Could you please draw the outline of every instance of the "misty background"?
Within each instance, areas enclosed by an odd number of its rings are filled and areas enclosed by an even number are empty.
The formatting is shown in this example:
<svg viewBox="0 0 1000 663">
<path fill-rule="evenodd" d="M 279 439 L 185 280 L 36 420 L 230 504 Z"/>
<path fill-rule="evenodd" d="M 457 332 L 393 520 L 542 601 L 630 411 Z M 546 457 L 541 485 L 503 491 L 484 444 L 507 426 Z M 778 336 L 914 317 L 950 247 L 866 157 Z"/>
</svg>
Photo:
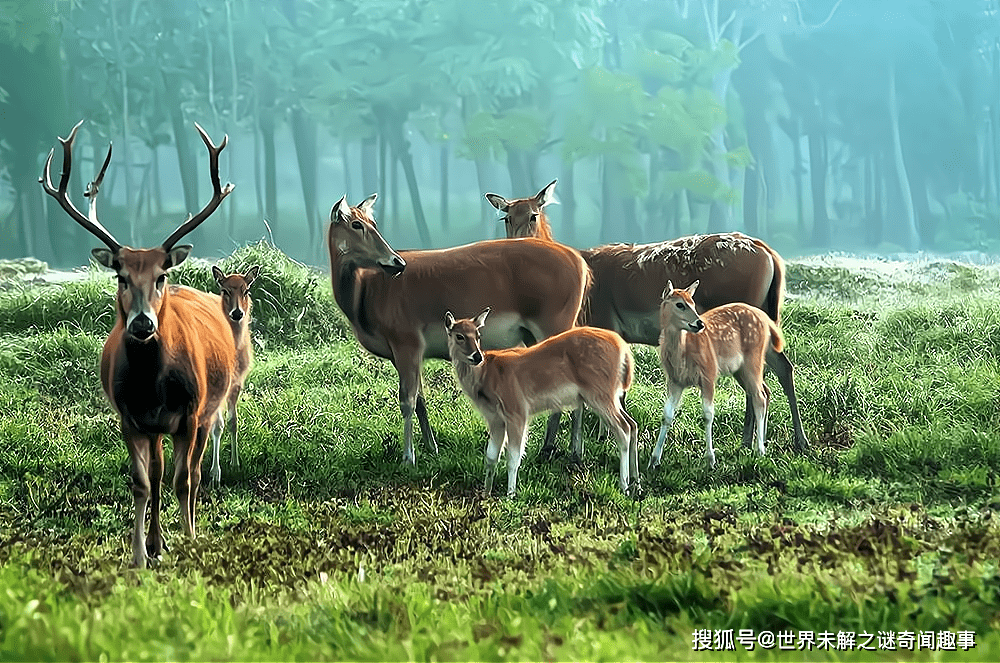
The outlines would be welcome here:
<svg viewBox="0 0 1000 663">
<path fill-rule="evenodd" d="M 115 149 L 98 205 L 99 219 L 123 244 L 153 246 L 211 197 L 207 153 L 192 124 L 197 120 L 216 141 L 231 137 L 221 159 L 221 177 L 238 187 L 211 219 L 189 237 L 199 257 L 216 258 L 249 241 L 268 238 L 293 257 L 321 266 L 327 262 L 322 233 L 331 205 L 345 193 L 352 205 L 378 191 L 377 219 L 393 247 L 449 246 L 502 235 L 496 212 L 482 197 L 488 190 L 510 198 L 533 195 L 555 177 L 560 205 L 547 208 L 557 239 L 580 248 L 613 241 L 657 241 L 705 231 L 738 230 L 763 238 L 787 256 L 835 250 L 863 252 L 1000 252 L 1000 0 L 280 0 L 7 0 L 0 9 L 0 258 L 34 256 L 57 266 L 81 265 L 97 243 L 44 194 L 37 181 L 48 151 L 54 146 L 53 178 L 62 164 L 58 142 L 81 117 L 69 194 L 86 211 L 83 191 L 112 140 Z"/>
</svg>

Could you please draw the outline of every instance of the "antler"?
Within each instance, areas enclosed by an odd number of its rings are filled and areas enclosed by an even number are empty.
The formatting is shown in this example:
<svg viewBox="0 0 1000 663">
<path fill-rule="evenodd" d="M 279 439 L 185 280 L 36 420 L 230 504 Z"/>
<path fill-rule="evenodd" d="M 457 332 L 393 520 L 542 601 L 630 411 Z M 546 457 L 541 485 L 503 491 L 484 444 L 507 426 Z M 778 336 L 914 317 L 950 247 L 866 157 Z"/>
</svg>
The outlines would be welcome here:
<svg viewBox="0 0 1000 663">
<path fill-rule="evenodd" d="M 112 149 L 110 144 L 104 164 L 95 180 L 89 183 L 84 194 L 90 200 L 88 217 L 79 211 L 68 197 L 67 188 L 71 170 L 72 158 L 72 147 L 78 130 L 85 120 L 81 120 L 72 129 L 67 139 L 58 138 L 63 147 L 64 157 L 58 189 L 52 186 L 50 175 L 50 167 L 54 152 L 54 148 L 49 152 L 42 175 L 39 179 L 44 191 L 55 199 L 71 218 L 100 240 L 114 252 L 118 251 L 122 246 L 104 226 L 97 220 L 96 205 L 97 195 L 110 161 Z"/>
<path fill-rule="evenodd" d="M 163 242 L 162 248 L 168 251 L 184 236 L 193 230 L 204 221 L 216 210 L 223 200 L 234 188 L 233 183 L 227 183 L 224 188 L 220 185 L 219 168 L 219 155 L 228 143 L 228 135 L 225 135 L 220 145 L 215 146 L 208 135 L 196 121 L 195 126 L 207 147 L 210 155 L 210 173 L 214 191 L 212 199 L 197 215 L 191 216 Z"/>
</svg>

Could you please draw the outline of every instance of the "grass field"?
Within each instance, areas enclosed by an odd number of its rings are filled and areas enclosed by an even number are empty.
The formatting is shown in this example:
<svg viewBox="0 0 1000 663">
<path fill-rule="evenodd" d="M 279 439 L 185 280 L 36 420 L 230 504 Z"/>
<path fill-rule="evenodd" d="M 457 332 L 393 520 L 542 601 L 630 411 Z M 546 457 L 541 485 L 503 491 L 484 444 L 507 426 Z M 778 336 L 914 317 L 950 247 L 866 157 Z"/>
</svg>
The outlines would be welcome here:
<svg viewBox="0 0 1000 663">
<path fill-rule="evenodd" d="M 615 445 L 597 436 L 597 418 L 585 418 L 586 454 L 582 465 L 571 465 L 566 452 L 549 464 L 536 459 L 545 418 L 534 421 L 515 501 L 481 495 L 486 427 L 457 387 L 449 364 L 430 360 L 423 369 L 428 406 L 441 449 L 434 457 L 418 439 L 416 468 L 403 466 L 395 370 L 361 350 L 332 300 L 328 278 L 258 244 L 238 251 L 224 267 L 264 266 L 254 290 L 257 363 L 241 401 L 241 466 L 232 468 L 223 449 L 223 484 L 202 493 L 196 541 L 183 540 L 173 492 L 166 486 L 165 533 L 170 549 L 152 570 L 129 570 L 131 509 L 126 450 L 96 375 L 101 346 L 114 321 L 112 277 L 100 271 L 60 285 L 9 286 L 0 293 L 0 660 L 207 660 L 212 659 L 507 660 L 1000 659 L 1000 488 L 1000 277 L 995 269 L 929 261 L 896 273 L 815 261 L 792 262 L 783 324 L 812 450 L 803 455 L 793 450 L 787 403 L 773 377 L 768 456 L 759 458 L 739 447 L 743 393 L 727 378 L 717 395 L 715 472 L 704 466 L 701 407 L 689 391 L 657 472 L 644 476 L 645 499 L 637 503 L 619 494 Z M 626 405 L 639 424 L 642 469 L 658 430 L 663 380 L 654 349 L 636 346 L 637 378 Z M 173 272 L 173 280 L 209 289 L 207 266 L 190 261 Z M 718 642 L 731 629 L 733 650 L 711 651 Z M 738 637 L 752 631 L 752 652 Z"/>
</svg>

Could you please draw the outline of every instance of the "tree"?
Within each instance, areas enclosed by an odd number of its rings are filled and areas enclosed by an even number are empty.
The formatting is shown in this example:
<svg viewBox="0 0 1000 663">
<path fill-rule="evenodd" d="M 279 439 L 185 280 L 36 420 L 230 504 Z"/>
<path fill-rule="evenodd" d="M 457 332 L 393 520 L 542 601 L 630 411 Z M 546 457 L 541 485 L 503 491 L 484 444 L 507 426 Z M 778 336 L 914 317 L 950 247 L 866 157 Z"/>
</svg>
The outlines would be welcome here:
<svg viewBox="0 0 1000 663">
<path fill-rule="evenodd" d="M 6 3 L 5 11 L 0 14 L 0 61 L 5 63 L 0 69 L 0 114 L 5 119 L 0 125 L 0 160 L 6 165 L 4 172 L 14 192 L 15 204 L 10 216 L 2 221 L 5 231 L 15 238 L 15 255 L 25 255 L 62 262 L 62 254 L 55 253 L 52 238 L 59 237 L 64 225 L 55 212 L 47 216 L 43 211 L 42 193 L 37 181 L 40 170 L 39 156 L 53 144 L 56 136 L 66 132 L 64 87 L 58 37 L 59 26 L 55 18 L 54 2 L 50 0 L 15 0 Z M 66 245 L 57 241 L 54 245 L 62 249 Z"/>
</svg>

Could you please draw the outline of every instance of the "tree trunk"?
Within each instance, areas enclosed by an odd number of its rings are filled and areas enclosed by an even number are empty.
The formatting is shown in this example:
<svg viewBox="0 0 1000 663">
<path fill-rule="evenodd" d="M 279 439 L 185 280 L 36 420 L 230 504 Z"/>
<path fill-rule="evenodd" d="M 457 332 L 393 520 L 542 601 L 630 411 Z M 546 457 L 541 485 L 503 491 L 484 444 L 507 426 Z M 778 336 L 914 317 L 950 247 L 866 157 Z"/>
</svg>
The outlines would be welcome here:
<svg viewBox="0 0 1000 663">
<path fill-rule="evenodd" d="M 744 226 L 747 233 L 755 236 L 759 235 L 758 207 L 759 201 L 759 186 L 760 174 L 757 170 L 750 168 L 746 168 L 744 172 L 744 185 L 743 206 Z"/>
<path fill-rule="evenodd" d="M 198 161 L 195 157 L 188 138 L 188 133 L 183 116 L 180 90 L 181 82 L 179 74 L 163 72 L 166 95 L 180 171 L 180 176 L 183 192 L 185 210 L 191 213 L 196 212 L 200 208 L 198 204 Z"/>
<path fill-rule="evenodd" d="M 893 163 L 903 209 L 897 223 L 893 224 L 892 235 L 888 240 L 899 244 L 908 250 L 915 250 L 919 244 L 919 237 L 916 230 L 911 191 L 902 151 L 899 129 L 899 116 L 896 97 L 895 72 L 895 63 L 890 63 L 888 82 L 888 105 Z"/>
<path fill-rule="evenodd" d="M 507 163 L 512 187 L 511 196 L 515 198 L 523 197 L 533 195 L 532 190 L 532 184 L 529 180 L 524 153 L 520 150 L 511 147 L 505 143 Z"/>
<path fill-rule="evenodd" d="M 443 143 L 439 146 L 440 182 L 440 200 L 439 204 L 441 219 L 441 229 L 447 232 L 450 228 L 449 209 L 449 163 L 450 151 L 448 143 Z"/>
<path fill-rule="evenodd" d="M 137 210 L 132 210 L 132 167 L 128 125 L 130 113 L 129 108 L 129 93 L 128 70 L 124 63 L 125 59 L 119 36 L 117 16 L 114 6 L 110 8 L 112 34 L 118 67 L 121 79 L 121 113 L 122 149 L 125 187 L 124 196 L 124 204 L 125 214 L 129 221 L 129 239 L 131 246 L 140 246 L 136 224 Z M 192 213 L 198 208 L 193 208 Z"/>
<path fill-rule="evenodd" d="M 399 162 L 395 150 L 390 146 L 389 150 L 390 156 L 389 167 L 390 183 L 391 221 L 398 223 L 400 216 L 399 172 Z"/>
<path fill-rule="evenodd" d="M 317 147 L 318 133 L 316 124 L 301 107 L 294 107 L 291 113 L 291 122 L 293 138 L 299 170 L 310 246 L 309 252 L 315 256 L 319 256 L 320 246 L 318 235 L 320 224 L 317 203 Z"/>
<path fill-rule="evenodd" d="M 870 246 L 875 247 L 883 241 L 884 214 L 885 184 L 884 171 L 882 164 L 882 158 L 880 152 L 875 152 L 872 157 L 872 176 L 870 184 L 872 192 L 872 202 L 871 215 L 868 220 L 866 240 Z"/>
<path fill-rule="evenodd" d="M 397 118 L 393 117 L 386 123 L 395 156 L 402 166 L 408 187 L 413 209 L 415 222 L 422 246 L 426 248 L 431 246 L 431 239 L 423 210 L 409 142 L 405 137 L 403 131 L 404 118 Z"/>
<path fill-rule="evenodd" d="M 361 142 L 361 161 L 362 197 L 365 198 L 378 191 L 377 141 L 376 134 L 368 137 L 363 138 Z"/>
<path fill-rule="evenodd" d="M 612 160 L 604 157 L 603 162 L 601 187 L 602 197 L 602 221 L 600 235 L 600 241 L 604 243 L 620 241 L 627 242 L 642 242 L 642 231 L 635 220 L 635 197 L 622 195 L 618 183 L 622 178 L 619 172 L 618 165 Z"/>
<path fill-rule="evenodd" d="M 829 218 L 827 212 L 826 189 L 826 182 L 828 165 L 824 139 L 825 135 L 820 128 L 812 127 L 808 133 L 810 181 L 813 205 L 813 224 L 812 243 L 819 247 L 828 247 L 831 235 Z"/>
<path fill-rule="evenodd" d="M 561 209 L 562 219 L 562 237 L 565 244 L 574 245 L 576 241 L 576 216 L 577 206 L 575 194 L 574 162 L 563 160 L 560 176 L 561 190 L 559 196 L 562 205 Z"/>
<path fill-rule="evenodd" d="M 341 157 L 342 161 L 344 174 L 344 193 L 349 195 L 352 190 L 352 183 L 351 172 L 352 164 L 349 157 L 347 140 L 341 137 L 340 146 Z M 334 197 L 339 198 L 339 196 Z"/>
<path fill-rule="evenodd" d="M 275 82 L 268 73 L 264 73 L 261 82 L 261 106 L 259 120 L 263 152 L 264 205 L 265 217 L 273 226 L 279 222 L 276 179 L 275 111 L 276 97 Z"/>
<path fill-rule="evenodd" d="M 480 223 L 483 229 L 483 239 L 490 239 L 495 238 L 502 233 L 496 220 L 496 211 L 484 197 L 485 192 L 497 191 L 494 183 L 496 178 L 492 176 L 493 162 L 486 159 L 478 159 L 474 161 L 479 192 L 477 197 L 479 201 L 480 215 Z"/>
</svg>

